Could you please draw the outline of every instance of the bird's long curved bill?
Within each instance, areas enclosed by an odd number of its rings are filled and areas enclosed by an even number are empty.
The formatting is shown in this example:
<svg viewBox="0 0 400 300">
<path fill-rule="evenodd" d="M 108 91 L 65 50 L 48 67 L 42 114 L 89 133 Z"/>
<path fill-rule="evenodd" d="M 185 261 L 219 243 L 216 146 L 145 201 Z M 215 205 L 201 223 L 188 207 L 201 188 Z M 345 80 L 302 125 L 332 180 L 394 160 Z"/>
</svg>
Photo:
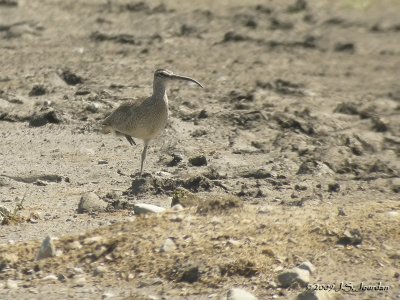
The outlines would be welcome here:
<svg viewBox="0 0 400 300">
<path fill-rule="evenodd" d="M 203 85 L 201 83 L 194 79 L 189 77 L 179 75 L 175 75 L 175 74 L 170 76 L 171 78 L 172 79 L 183 80 L 192 82 L 203 88 Z"/>
</svg>

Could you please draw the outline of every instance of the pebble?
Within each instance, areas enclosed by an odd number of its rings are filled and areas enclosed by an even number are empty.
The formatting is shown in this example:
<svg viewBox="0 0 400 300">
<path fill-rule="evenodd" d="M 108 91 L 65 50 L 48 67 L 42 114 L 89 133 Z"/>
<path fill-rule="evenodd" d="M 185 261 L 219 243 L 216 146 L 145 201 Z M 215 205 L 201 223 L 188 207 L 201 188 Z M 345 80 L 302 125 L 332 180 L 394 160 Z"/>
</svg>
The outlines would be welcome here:
<svg viewBox="0 0 400 300">
<path fill-rule="evenodd" d="M 312 275 L 315 272 L 316 268 L 311 262 L 307 261 L 306 261 L 302 263 L 297 267 L 301 269 L 308 270 Z"/>
<path fill-rule="evenodd" d="M 172 239 L 171 238 L 167 238 L 164 243 L 160 250 L 160 251 L 165 252 L 170 252 L 176 249 L 176 245 Z"/>
<path fill-rule="evenodd" d="M 99 198 L 99 196 L 92 192 L 88 192 L 88 193 L 83 194 L 78 205 L 77 213 L 82 213 L 96 211 L 105 211 L 108 205 L 107 203 Z"/>
<path fill-rule="evenodd" d="M 305 286 L 309 283 L 310 277 L 310 271 L 299 268 L 292 268 L 294 269 L 289 269 L 284 271 L 278 275 L 278 280 L 281 286 L 285 288 L 289 287 L 294 283 L 298 282 L 301 286 Z"/>
<path fill-rule="evenodd" d="M 93 237 L 89 237 L 84 240 L 83 243 L 87 245 L 88 244 L 92 244 L 101 242 L 104 238 L 101 236 L 91 236 Z"/>
<path fill-rule="evenodd" d="M 73 286 L 78 287 L 83 287 L 86 283 L 86 279 L 84 275 L 77 275 L 76 277 L 75 275 L 73 282 Z"/>
<path fill-rule="evenodd" d="M 135 204 L 133 208 L 135 214 L 139 214 L 156 213 L 161 213 L 165 211 L 165 209 L 164 207 L 160 207 L 155 205 L 142 203 L 137 203 L 139 204 Z"/>
<path fill-rule="evenodd" d="M 193 157 L 189 158 L 189 163 L 193 166 L 206 166 L 207 164 L 207 160 L 206 156 L 202 155 L 200 155 Z"/>
<path fill-rule="evenodd" d="M 400 213 L 396 211 L 389 211 L 385 213 L 386 216 L 390 218 L 398 218 L 400 215 Z"/>
<path fill-rule="evenodd" d="M 100 275 L 106 273 L 108 269 L 106 268 L 108 267 L 102 266 L 97 266 L 94 271 L 94 275 Z"/>
<path fill-rule="evenodd" d="M 200 278 L 200 276 L 199 267 L 195 266 L 190 266 L 183 270 L 181 277 L 179 281 L 184 282 L 192 283 L 197 282 Z"/>
<path fill-rule="evenodd" d="M 41 279 L 43 281 L 57 281 L 58 279 L 58 277 L 57 276 L 53 274 L 50 274 L 46 276 Z"/>
<path fill-rule="evenodd" d="M 68 248 L 72 250 L 77 250 L 82 248 L 82 246 L 80 242 L 76 240 L 68 244 Z"/>
<path fill-rule="evenodd" d="M 51 257 L 55 257 L 57 254 L 55 246 L 53 242 L 53 239 L 49 236 L 47 236 L 43 241 L 40 248 L 39 252 L 37 256 L 37 260 L 38 260 Z"/>
<path fill-rule="evenodd" d="M 270 214 L 272 210 L 270 206 L 263 206 L 259 208 L 257 212 L 259 213 L 257 214 Z"/>
<path fill-rule="evenodd" d="M 184 209 L 182 205 L 180 204 L 176 204 L 170 208 L 172 209 L 170 210 L 175 211 L 182 211 Z"/>
<path fill-rule="evenodd" d="M 257 298 L 252 294 L 243 289 L 237 288 L 233 288 L 229 290 L 227 294 L 227 300 L 257 300 Z"/>
<path fill-rule="evenodd" d="M 115 297 L 115 294 L 111 292 L 104 292 L 102 295 L 102 299 L 109 299 Z"/>
<path fill-rule="evenodd" d="M 18 282 L 14 280 L 8 279 L 6 282 L 5 288 L 6 287 L 8 289 L 17 289 L 18 287 Z"/>
</svg>

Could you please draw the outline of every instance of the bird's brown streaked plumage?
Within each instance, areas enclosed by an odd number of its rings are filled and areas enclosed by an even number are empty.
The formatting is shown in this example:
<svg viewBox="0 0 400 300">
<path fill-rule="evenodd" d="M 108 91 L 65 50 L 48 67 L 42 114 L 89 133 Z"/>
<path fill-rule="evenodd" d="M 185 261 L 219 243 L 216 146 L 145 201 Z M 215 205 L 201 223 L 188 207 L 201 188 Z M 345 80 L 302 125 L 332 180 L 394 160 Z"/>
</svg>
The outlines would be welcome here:
<svg viewBox="0 0 400 300">
<path fill-rule="evenodd" d="M 114 110 L 102 123 L 107 129 L 124 135 L 131 145 L 136 145 L 132 137 L 138 138 L 144 140 L 144 148 L 142 152 L 140 174 L 142 174 L 144 161 L 146 157 L 147 150 L 149 142 L 160 134 L 167 124 L 169 112 L 168 107 L 168 98 L 166 92 L 168 82 L 172 80 L 183 80 L 193 82 L 202 87 L 199 82 L 189 77 L 174 74 L 166 69 L 159 69 L 154 72 L 153 92 L 152 96 L 135 101 L 131 101 L 124 103 Z"/>
</svg>

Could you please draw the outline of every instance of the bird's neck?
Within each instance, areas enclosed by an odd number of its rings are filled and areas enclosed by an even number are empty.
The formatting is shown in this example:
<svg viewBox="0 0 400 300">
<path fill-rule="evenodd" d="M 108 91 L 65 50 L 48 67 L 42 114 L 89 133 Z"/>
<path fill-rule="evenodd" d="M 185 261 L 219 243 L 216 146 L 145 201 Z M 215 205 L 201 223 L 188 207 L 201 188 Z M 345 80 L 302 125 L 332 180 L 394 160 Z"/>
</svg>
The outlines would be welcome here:
<svg viewBox="0 0 400 300">
<path fill-rule="evenodd" d="M 153 97 L 156 99 L 162 99 L 166 98 L 166 95 L 167 87 L 165 82 L 159 80 L 155 80 L 153 84 Z"/>
</svg>

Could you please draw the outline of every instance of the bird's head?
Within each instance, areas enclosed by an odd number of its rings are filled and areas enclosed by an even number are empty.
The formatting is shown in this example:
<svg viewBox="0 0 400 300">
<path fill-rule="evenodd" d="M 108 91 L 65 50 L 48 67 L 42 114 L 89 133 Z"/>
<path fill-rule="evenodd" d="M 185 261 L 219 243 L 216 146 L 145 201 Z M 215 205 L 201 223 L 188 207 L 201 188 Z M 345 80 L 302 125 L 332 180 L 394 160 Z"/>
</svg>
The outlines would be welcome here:
<svg viewBox="0 0 400 300">
<path fill-rule="evenodd" d="M 154 85 L 155 87 L 160 86 L 166 87 L 167 86 L 165 85 L 171 81 L 179 80 L 192 82 L 203 88 L 203 86 L 196 80 L 192 78 L 186 76 L 178 75 L 174 74 L 173 72 L 166 69 L 159 69 L 155 71 L 154 76 Z"/>
</svg>

